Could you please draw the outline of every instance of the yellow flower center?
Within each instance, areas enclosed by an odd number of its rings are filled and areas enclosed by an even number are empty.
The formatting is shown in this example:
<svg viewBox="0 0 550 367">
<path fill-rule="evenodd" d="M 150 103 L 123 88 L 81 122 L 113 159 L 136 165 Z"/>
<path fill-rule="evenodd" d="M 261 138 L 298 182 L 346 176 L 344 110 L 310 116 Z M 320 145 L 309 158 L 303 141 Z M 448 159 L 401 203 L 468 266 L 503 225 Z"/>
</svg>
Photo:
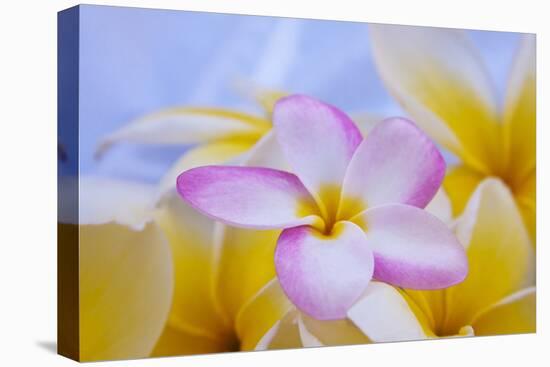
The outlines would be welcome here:
<svg viewBox="0 0 550 367">
<path fill-rule="evenodd" d="M 361 226 L 363 224 L 358 222 L 361 219 L 352 218 L 367 207 L 361 199 L 348 197 L 342 197 L 342 189 L 340 185 L 323 185 L 319 191 L 318 198 L 318 204 L 316 209 L 314 209 L 314 213 L 320 217 L 320 221 L 311 225 L 327 236 L 331 235 L 336 224 L 341 221 L 352 221 Z M 306 208 L 301 204 L 302 211 L 309 210 L 308 214 L 312 214 L 311 207 Z"/>
</svg>

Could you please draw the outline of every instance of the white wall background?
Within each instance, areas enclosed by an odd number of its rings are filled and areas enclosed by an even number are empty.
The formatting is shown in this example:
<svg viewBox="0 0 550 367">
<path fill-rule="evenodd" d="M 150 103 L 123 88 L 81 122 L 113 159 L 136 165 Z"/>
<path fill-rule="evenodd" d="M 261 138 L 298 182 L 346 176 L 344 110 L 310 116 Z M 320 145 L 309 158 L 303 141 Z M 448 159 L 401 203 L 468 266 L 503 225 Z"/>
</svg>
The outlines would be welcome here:
<svg viewBox="0 0 550 367">
<path fill-rule="evenodd" d="M 75 363 L 55 355 L 56 315 L 56 28 L 56 12 L 77 3 L 72 1 L 52 0 L 2 2 L 0 14 L 0 69 L 1 165 L 0 208 L 2 215 L 0 269 L 0 366 L 67 366 Z M 512 2 L 469 0 L 454 1 L 394 0 L 375 1 L 339 0 L 331 2 L 286 0 L 227 0 L 147 1 L 89 1 L 89 3 L 314 18 L 409 24 L 538 33 L 538 109 L 538 176 L 539 180 L 538 211 L 539 228 L 538 249 L 538 334 L 530 335 L 419 342 L 272 352 L 246 353 L 103 363 L 93 365 L 144 366 L 228 366 L 333 365 L 388 366 L 396 365 L 449 366 L 544 365 L 550 340 L 550 308 L 548 292 L 549 232 L 545 223 L 548 219 L 548 144 L 549 100 L 550 33 L 544 1 L 518 0 Z"/>
</svg>

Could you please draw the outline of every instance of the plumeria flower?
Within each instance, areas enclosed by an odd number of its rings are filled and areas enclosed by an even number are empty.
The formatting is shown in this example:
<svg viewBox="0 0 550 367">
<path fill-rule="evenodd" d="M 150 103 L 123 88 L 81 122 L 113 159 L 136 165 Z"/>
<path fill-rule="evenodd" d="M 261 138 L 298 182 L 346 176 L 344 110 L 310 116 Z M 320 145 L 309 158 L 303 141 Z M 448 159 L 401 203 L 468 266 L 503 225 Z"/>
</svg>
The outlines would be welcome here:
<svg viewBox="0 0 550 367">
<path fill-rule="evenodd" d="M 318 337 L 326 344 L 368 343 L 364 334 L 348 320 L 316 326 L 315 320 L 300 314 L 284 294 L 277 279 L 273 262 L 273 254 L 279 231 L 254 230 L 223 226 L 199 214 L 182 201 L 173 197 L 169 188 L 172 173 L 168 173 L 162 181 L 160 191 L 151 185 L 106 178 L 81 178 L 81 208 L 97 214 L 82 216 L 80 222 L 83 254 L 93 251 L 94 257 L 81 256 L 81 264 L 90 274 L 80 286 L 84 297 L 81 306 L 82 317 L 87 321 L 92 310 L 98 307 L 100 318 L 81 324 L 81 360 L 132 358 L 258 349 L 293 348 L 312 345 L 304 336 L 311 329 L 313 333 L 320 329 L 330 331 L 330 338 Z M 199 166 L 234 160 L 232 143 L 201 144 L 187 152 L 177 164 L 184 170 Z M 282 169 L 287 167 L 275 142 L 270 133 L 251 148 L 242 164 L 265 166 Z M 92 291 L 99 278 L 104 280 L 101 287 L 108 295 L 113 284 L 125 284 L 124 291 L 116 290 L 116 296 L 100 297 Z M 105 242 L 105 246 L 94 245 L 93 238 L 107 238 L 118 228 L 118 232 L 128 234 Z M 158 266 L 145 277 L 135 275 L 147 266 L 151 259 L 159 259 Z M 267 107 L 275 94 L 255 89 L 257 96 Z M 429 206 L 444 207 L 447 201 L 440 191 Z M 108 260 L 125 251 L 132 251 L 133 256 L 126 256 L 124 262 Z M 154 201 L 158 191 L 167 192 L 159 203 Z M 148 304 L 136 300 L 143 295 L 147 298 Z M 70 224 L 60 224 L 70 230 L 78 228 Z M 60 229 L 60 236 L 69 232 Z M 114 269 L 129 269 L 121 273 Z M 137 288 L 141 289 L 139 294 L 132 291 Z M 171 297 L 171 310 L 168 303 Z"/>
<path fill-rule="evenodd" d="M 524 34 L 511 70 L 504 104 L 499 104 L 493 85 L 479 54 L 461 31 L 449 29 L 385 25 L 370 25 L 370 36 L 374 59 L 380 74 L 387 87 L 419 126 L 437 142 L 457 156 L 461 161 L 446 175 L 444 186 L 452 201 L 455 214 L 461 213 L 468 199 L 480 181 L 487 177 L 497 177 L 507 184 L 513 194 L 533 242 L 535 241 L 536 223 L 536 148 L 535 35 Z"/>
<path fill-rule="evenodd" d="M 490 335 L 535 332 L 536 326 L 536 293 L 534 285 L 535 263 L 534 252 L 520 214 L 510 190 L 499 179 L 485 179 L 477 188 L 470 199 L 463 214 L 456 221 L 455 232 L 465 248 L 468 257 L 469 273 L 465 281 L 460 284 L 442 290 L 422 291 L 406 289 L 397 290 L 381 284 L 376 285 L 385 288 L 385 296 L 368 292 L 348 311 L 348 316 L 372 341 L 395 341 L 457 336 Z"/>
<path fill-rule="evenodd" d="M 445 163 L 433 143 L 411 122 L 398 118 L 385 120 L 375 127 L 364 140 L 356 126 L 347 115 L 335 108 L 306 96 L 296 95 L 278 100 L 273 113 L 274 130 L 281 149 L 296 175 L 285 171 L 261 167 L 221 166 L 198 167 L 184 172 L 178 177 L 177 186 L 179 193 L 192 207 L 209 217 L 233 226 L 256 229 L 284 229 L 278 239 L 274 262 L 280 284 L 287 296 L 301 310 L 318 320 L 332 320 L 345 318 L 348 310 L 362 295 L 372 278 L 398 286 L 416 289 L 440 289 L 462 282 L 467 273 L 467 261 L 462 247 L 455 237 L 440 220 L 423 210 L 437 192 L 444 175 Z"/>
<path fill-rule="evenodd" d="M 287 169 L 271 129 L 271 114 L 273 103 L 285 93 L 264 88 L 244 80 L 238 86 L 240 92 L 258 103 L 264 112 L 256 115 L 230 109 L 190 106 L 170 108 L 152 113 L 136 120 L 109 135 L 102 140 L 98 149 L 98 157 L 104 154 L 114 145 L 125 142 L 148 144 L 193 144 L 162 178 L 156 191 L 156 220 L 169 240 L 174 266 L 174 288 L 171 311 L 162 334 L 152 352 L 152 356 L 160 356 L 244 350 L 302 346 L 300 339 L 294 329 L 293 319 L 288 315 L 292 306 L 276 281 L 272 254 L 279 231 L 254 230 L 229 227 L 214 222 L 196 212 L 178 197 L 175 186 L 176 178 L 181 172 L 195 167 L 213 164 L 237 164 L 265 166 L 280 169 Z M 374 119 L 372 114 L 361 114 L 357 119 L 358 127 L 371 126 Z"/>
</svg>

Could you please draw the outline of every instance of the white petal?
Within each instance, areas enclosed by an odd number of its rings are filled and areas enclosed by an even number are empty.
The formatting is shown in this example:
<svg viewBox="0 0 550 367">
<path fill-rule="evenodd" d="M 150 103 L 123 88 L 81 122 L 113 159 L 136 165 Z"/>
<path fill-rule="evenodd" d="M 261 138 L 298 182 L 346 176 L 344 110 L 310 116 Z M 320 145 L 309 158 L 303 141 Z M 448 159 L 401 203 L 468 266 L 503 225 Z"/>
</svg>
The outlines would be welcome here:
<svg viewBox="0 0 550 367">
<path fill-rule="evenodd" d="M 274 129 L 280 146 L 294 172 L 313 195 L 322 209 L 326 212 L 326 216 L 335 215 L 339 198 L 339 193 L 347 167 L 354 152 L 362 139 L 360 132 L 351 119 L 338 109 L 332 106 L 304 95 L 292 95 L 279 100 L 275 106 L 273 116 Z"/>
<path fill-rule="evenodd" d="M 234 138 L 247 138 L 253 141 L 258 139 L 262 134 L 270 128 L 270 124 L 264 119 L 234 111 L 202 108 L 172 108 L 145 116 L 125 126 L 104 138 L 100 143 L 96 154 L 100 156 L 114 144 L 122 141 L 147 144 L 191 144 L 209 142 Z"/>
<path fill-rule="evenodd" d="M 155 193 L 155 186 L 135 182 L 96 176 L 82 176 L 78 182 L 76 178 L 64 178 L 60 180 L 61 190 L 60 194 L 64 199 L 59 202 L 64 204 L 59 211 L 59 220 L 64 223 L 79 224 L 104 224 L 113 222 L 127 226 L 137 230 L 143 229 L 147 223 L 153 219 L 153 212 Z M 76 207 L 79 211 L 78 216 L 72 212 Z M 80 200 L 76 204 L 74 200 Z"/>
<path fill-rule="evenodd" d="M 428 337 L 413 312 L 409 307 L 407 301 L 401 296 L 399 292 L 392 287 L 383 283 L 377 282 L 371 282 L 361 299 L 348 311 L 348 317 L 367 335 L 369 339 L 375 342 L 387 342 L 425 339 Z"/>
</svg>

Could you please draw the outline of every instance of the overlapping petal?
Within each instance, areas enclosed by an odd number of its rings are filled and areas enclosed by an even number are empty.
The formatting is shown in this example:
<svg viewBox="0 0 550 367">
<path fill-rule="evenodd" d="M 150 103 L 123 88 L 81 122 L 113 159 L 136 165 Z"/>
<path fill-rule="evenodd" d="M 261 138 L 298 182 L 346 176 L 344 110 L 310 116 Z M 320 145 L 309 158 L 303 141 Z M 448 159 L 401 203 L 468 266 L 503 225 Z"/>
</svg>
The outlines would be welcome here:
<svg viewBox="0 0 550 367">
<path fill-rule="evenodd" d="M 178 178 L 177 185 L 180 195 L 192 206 L 200 212 L 210 217 L 231 225 L 259 229 L 280 228 L 305 224 L 312 224 L 318 219 L 316 205 L 313 199 L 301 182 L 295 175 L 282 171 L 257 167 L 206 166 L 192 169 L 181 174 Z"/>
<path fill-rule="evenodd" d="M 534 252 L 519 212 L 508 188 L 498 179 L 487 179 L 479 185 L 469 202 L 462 217 L 457 222 L 456 229 L 458 238 L 466 247 L 470 271 L 465 281 L 447 290 L 447 314 L 452 314 L 453 318 L 445 321 L 445 330 L 457 330 L 464 325 L 469 324 L 480 310 L 483 310 L 524 287 L 532 285 L 534 280 Z"/>
<path fill-rule="evenodd" d="M 359 301 L 348 311 L 348 316 L 351 321 L 356 324 L 369 339 L 375 342 L 381 342 L 400 341 L 424 339 L 428 337 L 420 323 L 403 296 L 393 287 L 384 283 L 378 282 L 371 282 Z"/>
<path fill-rule="evenodd" d="M 253 297 L 249 299 L 237 316 L 235 322 L 237 334 L 241 343 L 241 350 L 252 350 L 256 348 L 263 338 L 273 327 L 277 328 L 286 315 L 295 310 L 294 306 L 288 299 L 281 288 L 277 279 L 272 279 Z M 269 344 L 272 340 L 263 340 L 263 342 Z M 301 346 L 298 343 L 295 347 Z M 272 334 L 276 333 L 275 329 Z"/>
<path fill-rule="evenodd" d="M 300 315 L 299 311 L 294 308 L 292 308 L 285 316 L 274 324 L 260 340 L 254 349 L 256 350 L 297 348 L 303 346 L 298 324 L 298 322 Z"/>
<path fill-rule="evenodd" d="M 536 236 L 536 171 L 532 171 L 530 175 L 527 176 L 520 186 L 516 189 L 514 193 L 517 205 L 522 215 L 524 222 L 527 227 L 532 243 L 535 244 Z"/>
<path fill-rule="evenodd" d="M 302 311 L 319 320 L 331 320 L 345 318 L 346 312 L 359 297 L 368 284 L 372 276 L 374 266 L 373 255 L 363 232 L 360 228 L 349 222 L 338 222 L 330 235 L 326 235 L 309 226 L 303 226 L 285 229 L 280 236 L 275 253 L 275 265 L 278 277 L 283 289 L 292 302 Z"/>
<path fill-rule="evenodd" d="M 340 217 L 347 217 L 352 216 L 369 207 L 392 203 L 403 203 L 423 208 L 430 202 L 439 188 L 445 172 L 445 163 L 437 148 L 430 139 L 411 122 L 402 118 L 392 118 L 383 121 L 376 125 L 357 149 L 350 163 L 345 178 L 343 192 L 344 201 L 340 209 Z"/>
<path fill-rule="evenodd" d="M 503 299 L 475 318 L 472 324 L 475 331 L 476 335 L 492 335 L 518 333 L 528 333 L 536 331 L 536 292 L 535 287 L 530 287 L 521 290 Z"/>
<path fill-rule="evenodd" d="M 211 340 L 218 341 L 223 334 L 229 327 L 216 308 L 215 300 L 212 292 L 216 266 L 215 268 L 214 258 L 216 249 L 214 245 L 214 223 L 206 217 L 197 212 L 186 203 L 176 197 L 177 193 L 170 193 L 162 202 L 156 212 L 156 220 L 169 241 L 174 265 L 174 292 L 171 311 L 166 328 L 164 332 L 170 334 L 179 333 L 196 335 L 198 339 L 205 337 Z M 165 342 L 171 343 L 168 336 L 162 335 Z"/>
<path fill-rule="evenodd" d="M 443 186 L 451 201 L 452 204 L 453 214 L 458 217 L 463 211 L 471 195 L 475 190 L 478 185 L 484 178 L 483 174 L 474 170 L 467 166 L 463 165 L 458 165 L 450 168 L 445 176 L 443 183 Z"/>
<path fill-rule="evenodd" d="M 364 344 L 370 342 L 368 338 L 349 318 L 340 320 L 322 321 L 312 318 L 302 313 L 298 319 L 298 323 L 302 344 L 306 347 L 312 347 L 330 345 L 341 345 Z"/>
<path fill-rule="evenodd" d="M 215 263 L 214 275 L 215 279 L 214 286 L 214 291 L 219 304 L 224 306 L 219 309 L 229 323 L 233 322 L 244 305 L 276 275 L 273 259 L 273 255 L 280 230 L 262 230 L 244 229 L 227 226 L 217 223 Z"/>
<path fill-rule="evenodd" d="M 300 179 L 309 190 L 326 213 L 336 213 L 340 192 L 340 187 L 350 160 L 355 150 L 363 138 L 361 134 L 351 119 L 342 112 L 334 107 L 303 95 L 293 95 L 279 100 L 275 106 L 273 114 L 273 122 L 277 139 L 289 164 Z"/>
<path fill-rule="evenodd" d="M 399 204 L 390 204 L 369 209 L 352 219 L 365 230 L 368 246 L 374 250 L 375 263 L 374 278 L 401 287 L 416 289 L 436 289 L 448 287 L 463 281 L 468 271 L 468 263 L 462 246 L 446 225 L 434 216 L 421 209 L 411 206 Z"/>
</svg>

